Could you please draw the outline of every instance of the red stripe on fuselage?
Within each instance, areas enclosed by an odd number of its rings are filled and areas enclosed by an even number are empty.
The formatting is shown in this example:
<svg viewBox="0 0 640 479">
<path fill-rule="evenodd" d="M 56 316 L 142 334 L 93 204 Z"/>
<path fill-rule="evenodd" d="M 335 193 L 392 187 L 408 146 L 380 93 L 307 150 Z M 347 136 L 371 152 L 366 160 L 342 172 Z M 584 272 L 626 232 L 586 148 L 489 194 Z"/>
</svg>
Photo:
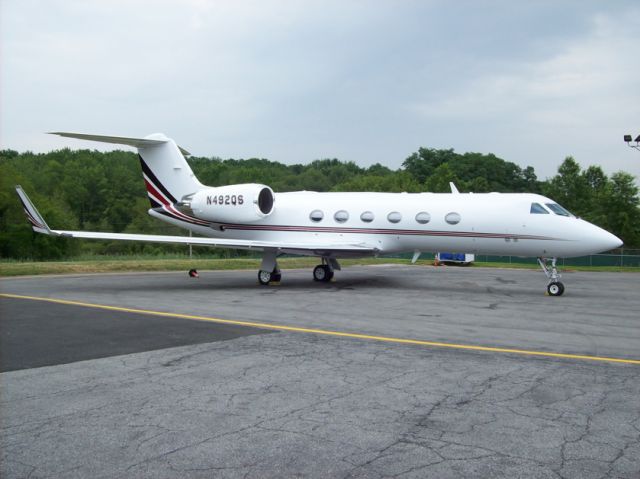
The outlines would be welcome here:
<svg viewBox="0 0 640 479">
<path fill-rule="evenodd" d="M 144 178 L 148 193 L 152 198 L 162 205 L 162 207 L 176 219 L 198 225 L 205 226 L 209 226 L 210 223 L 184 214 L 175 209 L 169 200 L 162 194 L 158 190 L 151 182 L 150 180 L 145 177 Z"/>
<path fill-rule="evenodd" d="M 153 184 L 145 177 L 144 179 L 147 191 L 156 201 L 163 205 L 165 205 L 169 204 L 169 202 L 164 195 L 160 194 Z"/>
<path fill-rule="evenodd" d="M 438 236 L 461 237 L 498 239 L 510 238 L 540 240 L 553 240 L 557 238 L 541 236 L 492 233 L 443 231 L 425 230 L 406 230 L 363 228 L 316 227 L 311 227 L 288 225 L 254 225 L 232 224 L 222 224 L 223 229 L 234 230 L 262 231 L 301 232 L 329 233 L 344 234 L 369 234 L 390 235 L 413 236 Z"/>
</svg>

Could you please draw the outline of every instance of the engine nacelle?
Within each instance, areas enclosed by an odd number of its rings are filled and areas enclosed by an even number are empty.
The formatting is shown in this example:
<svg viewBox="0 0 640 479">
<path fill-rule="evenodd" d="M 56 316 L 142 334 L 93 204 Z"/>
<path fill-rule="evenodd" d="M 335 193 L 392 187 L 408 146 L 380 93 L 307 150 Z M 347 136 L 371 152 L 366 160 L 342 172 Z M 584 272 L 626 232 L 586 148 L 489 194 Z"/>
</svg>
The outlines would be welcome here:
<svg viewBox="0 0 640 479">
<path fill-rule="evenodd" d="M 204 220 L 220 223 L 241 223 L 254 222 L 269 216 L 273 210 L 275 198 L 273 191 L 268 186 L 257 184 L 240 184 L 204 189 L 186 197 L 176 205 L 182 211 Z"/>
</svg>

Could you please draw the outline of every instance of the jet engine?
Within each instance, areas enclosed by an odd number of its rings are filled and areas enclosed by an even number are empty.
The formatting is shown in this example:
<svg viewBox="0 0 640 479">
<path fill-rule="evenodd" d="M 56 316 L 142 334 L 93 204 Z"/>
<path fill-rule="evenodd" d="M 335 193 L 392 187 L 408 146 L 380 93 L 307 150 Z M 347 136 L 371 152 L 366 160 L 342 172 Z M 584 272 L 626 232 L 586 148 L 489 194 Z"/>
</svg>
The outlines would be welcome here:
<svg viewBox="0 0 640 479">
<path fill-rule="evenodd" d="M 260 220 L 270 215 L 273 211 L 275 199 L 274 193 L 268 186 L 257 184 L 238 184 L 204 189 L 190 195 L 185 196 L 176 206 L 179 210 L 201 219 L 218 223 L 248 223 Z"/>
</svg>

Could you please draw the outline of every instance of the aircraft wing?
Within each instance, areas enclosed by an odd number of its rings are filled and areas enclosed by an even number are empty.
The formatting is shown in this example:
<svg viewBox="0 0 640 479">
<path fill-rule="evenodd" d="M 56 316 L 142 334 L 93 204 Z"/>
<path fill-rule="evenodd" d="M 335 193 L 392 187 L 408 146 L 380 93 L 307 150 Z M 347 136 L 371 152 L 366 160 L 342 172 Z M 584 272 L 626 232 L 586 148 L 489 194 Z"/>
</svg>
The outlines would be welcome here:
<svg viewBox="0 0 640 479">
<path fill-rule="evenodd" d="M 255 250 L 261 251 L 270 249 L 295 254 L 309 254 L 323 256 L 334 253 L 357 256 L 375 256 L 379 251 L 376 247 L 362 243 L 300 243 L 216 238 L 139 234 L 57 230 L 50 229 L 44 219 L 37 210 L 22 188 L 18 185 L 16 189 L 28 219 L 34 231 L 45 235 L 75 238 L 110 240 L 119 241 L 138 241 L 160 243 L 187 244 L 236 249 Z"/>
</svg>

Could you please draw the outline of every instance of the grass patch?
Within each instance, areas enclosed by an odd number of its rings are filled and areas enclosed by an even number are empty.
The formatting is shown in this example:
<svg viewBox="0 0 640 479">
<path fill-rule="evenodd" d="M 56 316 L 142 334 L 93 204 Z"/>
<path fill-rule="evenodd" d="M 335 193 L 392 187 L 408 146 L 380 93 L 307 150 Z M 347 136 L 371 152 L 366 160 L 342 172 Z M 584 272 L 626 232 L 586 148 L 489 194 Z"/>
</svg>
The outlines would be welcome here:
<svg viewBox="0 0 640 479">
<path fill-rule="evenodd" d="M 53 274 L 76 274 L 126 272 L 185 271 L 195 267 L 199 270 L 210 270 L 259 269 L 260 259 L 256 258 L 210 258 L 162 257 L 158 258 L 142 257 L 120 257 L 104 256 L 87 259 L 64 261 L 34 262 L 4 261 L 0 262 L 0 275 L 5 277 L 14 276 Z M 364 259 L 342 260 L 341 264 L 346 267 L 356 265 L 405 264 L 411 264 L 409 259 L 389 258 L 366 258 Z M 596 266 L 568 266 L 560 266 L 562 271 L 640 272 L 640 267 Z M 307 268 L 312 268 L 320 262 L 317 258 L 309 257 L 279 258 L 279 263 L 282 269 Z M 479 267 L 525 269 L 538 269 L 537 264 L 516 263 L 478 262 L 469 267 L 475 268 Z M 433 265 L 433 260 L 424 260 L 416 262 L 418 266 Z"/>
</svg>

